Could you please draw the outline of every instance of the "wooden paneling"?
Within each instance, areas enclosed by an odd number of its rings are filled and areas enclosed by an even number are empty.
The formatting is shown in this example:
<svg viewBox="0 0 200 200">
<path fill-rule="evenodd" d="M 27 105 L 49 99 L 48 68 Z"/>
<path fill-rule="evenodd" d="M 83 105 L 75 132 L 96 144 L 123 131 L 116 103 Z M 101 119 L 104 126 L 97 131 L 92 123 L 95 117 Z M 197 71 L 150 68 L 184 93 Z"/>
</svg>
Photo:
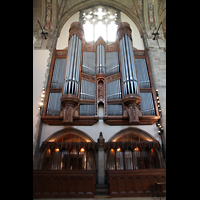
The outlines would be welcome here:
<svg viewBox="0 0 200 200">
<path fill-rule="evenodd" d="M 55 170 L 33 170 L 33 198 L 55 198 L 76 197 L 94 197 L 95 186 L 96 178 L 96 171 L 94 170 L 75 170 L 71 171 L 61 170 L 63 171 Z"/>
<path fill-rule="evenodd" d="M 107 171 L 108 181 L 110 193 L 110 197 L 129 197 L 133 196 L 137 197 L 148 196 L 156 196 L 157 194 L 157 189 L 155 185 L 155 182 L 166 182 L 166 169 L 139 169 L 137 170 L 109 170 Z M 161 189 L 162 195 L 166 196 L 166 185 L 162 185 Z"/>
</svg>

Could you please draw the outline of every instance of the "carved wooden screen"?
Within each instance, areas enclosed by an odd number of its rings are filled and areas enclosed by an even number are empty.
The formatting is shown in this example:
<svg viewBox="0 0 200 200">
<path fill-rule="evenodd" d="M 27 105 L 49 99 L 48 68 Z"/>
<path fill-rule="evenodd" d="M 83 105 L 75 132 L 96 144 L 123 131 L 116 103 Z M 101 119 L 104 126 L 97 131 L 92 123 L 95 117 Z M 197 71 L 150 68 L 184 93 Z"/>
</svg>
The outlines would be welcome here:
<svg viewBox="0 0 200 200">
<path fill-rule="evenodd" d="M 114 142 L 107 143 L 107 169 L 112 170 L 122 170 L 135 169 L 133 170 L 139 169 L 160 168 L 162 168 L 162 159 L 160 156 L 160 145 L 158 141 L 148 141 L 141 136 L 136 135 L 133 133 L 129 133 L 131 134 L 124 135 L 120 137 Z"/>
<path fill-rule="evenodd" d="M 84 136 L 84 134 L 77 131 L 70 130 L 68 129 L 69 132 L 56 134 L 42 143 L 41 149 L 40 168 L 40 169 L 47 170 L 75 170 L 79 169 L 84 170 L 95 170 L 96 168 L 96 153 L 97 143 L 94 142 Z"/>
</svg>

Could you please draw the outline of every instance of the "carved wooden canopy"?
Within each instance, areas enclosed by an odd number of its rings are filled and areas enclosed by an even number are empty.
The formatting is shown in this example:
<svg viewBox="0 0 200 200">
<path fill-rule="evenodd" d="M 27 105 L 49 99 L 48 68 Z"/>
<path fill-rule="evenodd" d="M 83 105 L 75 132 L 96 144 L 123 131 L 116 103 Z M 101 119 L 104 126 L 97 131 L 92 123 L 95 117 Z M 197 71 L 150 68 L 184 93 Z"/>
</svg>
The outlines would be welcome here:
<svg viewBox="0 0 200 200">
<path fill-rule="evenodd" d="M 124 150 L 133 150 L 137 147 L 142 150 L 143 149 L 149 148 L 152 149 L 152 148 L 160 150 L 160 143 L 157 141 L 146 141 L 122 142 L 106 142 L 101 144 L 101 148 L 96 142 L 49 142 L 45 141 L 42 143 L 41 150 L 42 151 L 44 151 L 46 149 L 50 149 L 52 150 L 58 148 L 61 150 L 74 149 L 79 149 L 83 148 L 87 150 L 91 149 L 89 148 L 95 149 L 102 148 L 106 150 L 122 148 L 120 149 Z"/>
</svg>

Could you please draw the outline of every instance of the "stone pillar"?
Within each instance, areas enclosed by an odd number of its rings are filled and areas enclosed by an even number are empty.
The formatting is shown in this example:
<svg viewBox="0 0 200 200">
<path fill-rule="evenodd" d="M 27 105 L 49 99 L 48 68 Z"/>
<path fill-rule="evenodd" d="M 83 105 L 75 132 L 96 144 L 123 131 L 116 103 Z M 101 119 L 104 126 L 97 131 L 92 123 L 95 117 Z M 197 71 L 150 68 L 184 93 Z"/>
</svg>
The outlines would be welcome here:
<svg viewBox="0 0 200 200">
<path fill-rule="evenodd" d="M 164 131 L 164 133 L 162 136 L 162 138 L 164 146 L 164 150 L 166 153 L 166 48 L 163 34 L 161 30 L 159 30 L 159 37 L 158 35 L 154 41 L 152 33 L 154 31 L 148 30 L 146 30 L 146 34 L 144 39 L 145 45 L 148 51 L 148 55 L 151 68 L 152 75 L 155 89 L 158 89 L 159 100 L 160 102 L 162 115 L 161 119 L 161 123 L 163 127 Z"/>
<path fill-rule="evenodd" d="M 105 184 L 105 155 L 104 146 L 105 138 L 104 140 L 103 136 L 101 131 L 98 139 L 98 159 L 97 172 L 98 184 Z"/>
</svg>

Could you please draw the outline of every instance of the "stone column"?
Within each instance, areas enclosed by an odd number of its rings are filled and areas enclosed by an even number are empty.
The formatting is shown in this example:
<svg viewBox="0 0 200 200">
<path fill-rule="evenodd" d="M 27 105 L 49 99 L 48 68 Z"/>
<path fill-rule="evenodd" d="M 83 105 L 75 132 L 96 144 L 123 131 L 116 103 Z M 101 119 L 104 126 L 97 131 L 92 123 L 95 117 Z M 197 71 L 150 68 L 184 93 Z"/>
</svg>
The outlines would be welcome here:
<svg viewBox="0 0 200 200">
<path fill-rule="evenodd" d="M 98 139 L 98 159 L 97 172 L 98 184 L 105 184 L 105 155 L 104 146 L 105 138 L 104 140 L 103 136 L 101 131 Z"/>
<path fill-rule="evenodd" d="M 162 138 L 164 146 L 164 150 L 166 153 L 166 48 L 163 34 L 161 30 L 159 30 L 159 37 L 158 35 L 154 41 L 152 33 L 154 31 L 148 30 L 146 30 L 146 34 L 144 39 L 145 45 L 148 51 L 148 55 L 151 68 L 152 75 L 155 89 L 158 89 L 159 100 L 160 102 L 162 115 L 161 119 L 161 123 L 163 127 L 164 131 L 164 133 L 162 136 Z"/>
</svg>

